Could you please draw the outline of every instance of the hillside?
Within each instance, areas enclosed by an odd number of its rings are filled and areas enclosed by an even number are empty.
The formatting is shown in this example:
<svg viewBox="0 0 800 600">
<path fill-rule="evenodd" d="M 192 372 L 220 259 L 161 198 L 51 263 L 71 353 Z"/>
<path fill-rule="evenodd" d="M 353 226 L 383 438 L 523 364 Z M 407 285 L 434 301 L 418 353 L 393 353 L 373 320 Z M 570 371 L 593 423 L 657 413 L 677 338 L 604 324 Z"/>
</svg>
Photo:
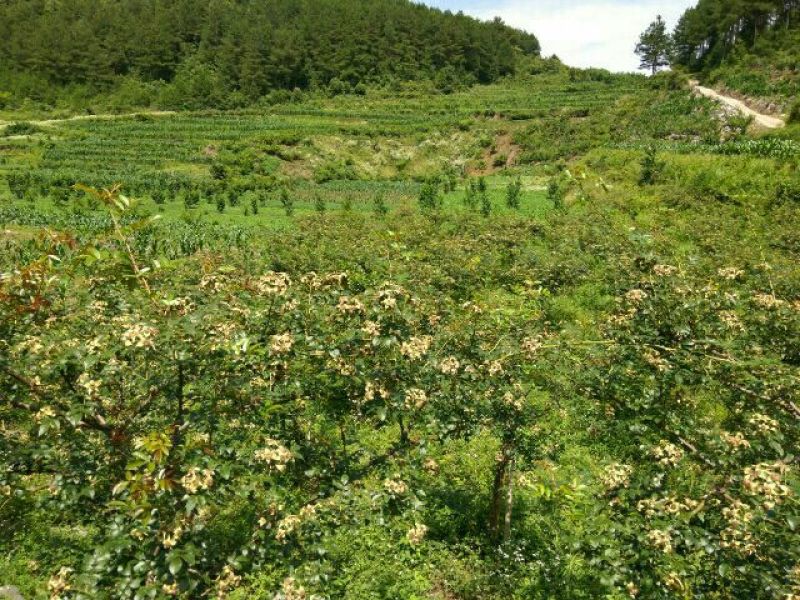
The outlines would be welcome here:
<svg viewBox="0 0 800 600">
<path fill-rule="evenodd" d="M 499 21 L 483 23 L 459 14 L 445 13 L 403 0 L 280 0 L 231 2 L 224 0 L 65 0 L 53 3 L 43 0 L 10 0 L 0 4 L 0 93 L 6 92 L 6 103 L 32 100 L 52 104 L 85 101 L 95 93 L 119 94 L 119 100 L 140 106 L 155 105 L 174 107 L 228 107 L 250 103 L 275 90 L 324 89 L 339 93 L 374 85 L 414 80 L 433 80 L 442 88 L 494 81 L 515 71 L 519 55 L 538 55 L 540 45 L 534 36 L 506 27 Z"/>
<path fill-rule="evenodd" d="M 752 100 L 759 108 L 775 113 L 789 111 L 800 93 L 800 4 L 795 0 L 774 0 L 758 2 L 735 2 L 715 0 L 701 0 L 697 6 L 688 10 L 677 25 L 674 35 L 677 64 L 702 74 L 705 82 Z"/>
<path fill-rule="evenodd" d="M 232 79 L 222 88 L 238 108 L 203 108 L 152 110 L 177 89 L 184 69 L 220 74 L 227 48 L 189 39 L 171 82 L 155 83 L 142 73 L 112 74 L 106 83 L 55 81 L 50 101 L 12 98 L 0 120 L 0 595 L 69 600 L 794 600 L 800 597 L 800 147 L 797 126 L 766 132 L 688 88 L 680 72 L 644 76 L 568 67 L 555 58 L 543 59 L 513 30 L 387 0 L 374 7 L 420 16 L 415 29 L 458 23 L 514 45 L 514 74 L 480 76 L 435 65 L 401 75 L 394 64 L 342 86 L 351 57 L 318 56 L 333 79 L 301 90 L 273 90 L 251 103 Z M 218 0 L 207 5 L 239 16 L 256 2 Z M 287 23 L 322 3 L 285 3 Z M 378 36 L 389 52 L 425 52 Z M 61 12 L 75 0 L 25 4 Z M 163 0 L 159 5 L 191 16 L 183 0 Z M 151 86 L 159 92 L 144 99 L 122 94 Z M 149 0 L 123 0 L 119 7 L 153 7 Z M 116 101 L 120 112 L 90 112 Z M 124 56 L 159 46 L 149 40 Z M 50 81 L 45 61 L 35 81 Z M 114 53 L 96 47 L 101 63 Z M 109 1 L 98 14 L 115 17 Z"/>
</svg>

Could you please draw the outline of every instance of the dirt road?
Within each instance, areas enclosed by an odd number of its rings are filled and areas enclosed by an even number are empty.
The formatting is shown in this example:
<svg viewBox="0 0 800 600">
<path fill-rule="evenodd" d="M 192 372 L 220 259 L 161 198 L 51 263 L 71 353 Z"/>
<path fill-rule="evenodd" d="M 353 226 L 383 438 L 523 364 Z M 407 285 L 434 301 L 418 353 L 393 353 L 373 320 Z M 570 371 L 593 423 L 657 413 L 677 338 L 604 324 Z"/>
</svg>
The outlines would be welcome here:
<svg viewBox="0 0 800 600">
<path fill-rule="evenodd" d="M 691 81 L 690 84 L 693 90 L 697 93 L 712 99 L 737 111 L 746 116 L 753 117 L 755 123 L 765 128 L 774 129 L 785 127 L 785 123 L 782 119 L 757 112 L 738 99 L 723 95 L 710 88 L 700 86 L 698 81 Z"/>
</svg>

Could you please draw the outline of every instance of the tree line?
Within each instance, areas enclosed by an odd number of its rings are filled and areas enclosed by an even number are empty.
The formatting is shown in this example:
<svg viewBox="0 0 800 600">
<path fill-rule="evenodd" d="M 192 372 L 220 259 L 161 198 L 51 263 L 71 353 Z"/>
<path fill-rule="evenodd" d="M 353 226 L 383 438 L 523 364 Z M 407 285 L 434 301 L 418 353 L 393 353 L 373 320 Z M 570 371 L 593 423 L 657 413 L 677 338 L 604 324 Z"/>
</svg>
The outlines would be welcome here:
<svg viewBox="0 0 800 600">
<path fill-rule="evenodd" d="M 674 59 L 676 63 L 697 70 L 716 67 L 727 57 L 738 43 L 742 43 L 751 48 L 761 36 L 769 31 L 784 28 L 795 28 L 800 22 L 800 0 L 700 0 L 697 6 L 686 11 L 679 21 L 673 35 Z"/>
<path fill-rule="evenodd" d="M 514 72 L 518 55 L 538 55 L 540 48 L 536 36 L 506 26 L 501 20 L 482 22 L 458 13 L 445 12 L 400 0 L 61 0 L 6 0 L 0 4 L 0 89 L 14 85 L 35 90 L 50 86 L 86 85 L 94 89 L 108 89 L 127 76 L 146 82 L 200 81 L 200 86 L 215 86 L 255 99 L 273 90 L 312 89 L 331 86 L 345 92 L 359 85 L 436 78 L 466 83 L 487 83 Z"/>
<path fill-rule="evenodd" d="M 642 35 L 636 49 L 642 60 L 641 67 L 655 71 L 668 64 L 680 65 L 695 71 L 712 69 L 719 66 L 739 44 L 751 49 L 762 36 L 771 32 L 797 28 L 800 23 L 800 0 L 699 0 L 697 5 L 687 10 L 682 16 L 672 34 L 667 31 L 665 23 L 660 16 Z"/>
</svg>

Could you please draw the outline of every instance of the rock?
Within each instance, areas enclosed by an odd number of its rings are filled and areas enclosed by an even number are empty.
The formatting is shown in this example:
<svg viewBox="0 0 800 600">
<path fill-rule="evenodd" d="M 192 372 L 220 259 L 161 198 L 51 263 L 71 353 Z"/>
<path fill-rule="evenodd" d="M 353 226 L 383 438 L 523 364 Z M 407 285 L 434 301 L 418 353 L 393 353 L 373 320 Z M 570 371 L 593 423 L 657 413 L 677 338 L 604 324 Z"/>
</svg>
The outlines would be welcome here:
<svg viewBox="0 0 800 600">
<path fill-rule="evenodd" d="M 13 586 L 0 586 L 0 599 L 9 600 L 24 600 L 17 587 Z"/>
</svg>

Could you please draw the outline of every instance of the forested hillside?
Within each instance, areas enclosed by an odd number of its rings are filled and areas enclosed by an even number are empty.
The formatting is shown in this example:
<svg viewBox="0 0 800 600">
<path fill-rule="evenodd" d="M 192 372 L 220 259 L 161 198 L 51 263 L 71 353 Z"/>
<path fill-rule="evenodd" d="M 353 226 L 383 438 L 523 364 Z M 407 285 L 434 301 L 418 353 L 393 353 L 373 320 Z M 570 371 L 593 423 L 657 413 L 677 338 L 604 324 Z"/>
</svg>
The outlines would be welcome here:
<svg viewBox="0 0 800 600">
<path fill-rule="evenodd" d="M 86 93 L 123 87 L 130 95 L 157 96 L 165 104 L 217 105 L 226 103 L 252 101 L 273 90 L 327 88 L 335 92 L 351 91 L 361 85 L 432 78 L 445 88 L 457 83 L 487 83 L 514 72 L 517 54 L 538 55 L 539 47 L 536 37 L 507 27 L 500 20 L 486 24 L 462 15 L 441 12 L 403 0 L 280 0 L 231 2 L 226 0 L 65 0 L 57 3 L 43 0 L 9 0 L 0 5 L 0 90 L 12 98 L 55 99 L 67 93 Z M 165 91 L 162 82 L 172 85 Z"/>
<path fill-rule="evenodd" d="M 677 25 L 674 35 L 676 63 L 695 71 L 705 73 L 712 82 L 752 97 L 767 98 L 785 107 L 800 91 L 800 0 L 700 0 L 697 6 L 688 10 Z"/>
</svg>

